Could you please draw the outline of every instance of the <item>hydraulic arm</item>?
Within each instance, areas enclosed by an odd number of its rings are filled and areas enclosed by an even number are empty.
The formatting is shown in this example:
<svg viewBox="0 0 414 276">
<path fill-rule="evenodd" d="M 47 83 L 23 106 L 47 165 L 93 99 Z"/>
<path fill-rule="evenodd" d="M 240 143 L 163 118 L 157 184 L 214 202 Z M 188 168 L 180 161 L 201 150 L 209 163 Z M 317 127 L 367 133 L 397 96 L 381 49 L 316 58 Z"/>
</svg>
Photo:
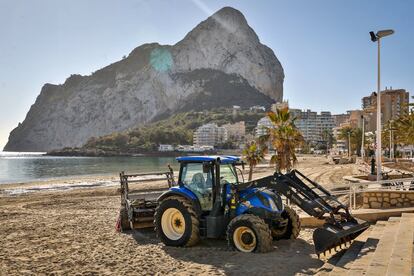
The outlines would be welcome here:
<svg viewBox="0 0 414 276">
<path fill-rule="evenodd" d="M 364 221 L 356 219 L 351 215 L 347 206 L 343 204 L 327 190 L 317 183 L 311 180 L 297 170 L 293 170 L 286 174 L 279 173 L 239 185 L 239 189 L 250 187 L 265 188 L 271 189 L 278 193 L 283 195 L 311 216 L 325 220 L 324 226 L 315 230 L 313 236 L 315 250 L 318 255 L 323 252 L 340 247 L 354 239 L 361 233 L 369 227 L 368 223 Z"/>
</svg>

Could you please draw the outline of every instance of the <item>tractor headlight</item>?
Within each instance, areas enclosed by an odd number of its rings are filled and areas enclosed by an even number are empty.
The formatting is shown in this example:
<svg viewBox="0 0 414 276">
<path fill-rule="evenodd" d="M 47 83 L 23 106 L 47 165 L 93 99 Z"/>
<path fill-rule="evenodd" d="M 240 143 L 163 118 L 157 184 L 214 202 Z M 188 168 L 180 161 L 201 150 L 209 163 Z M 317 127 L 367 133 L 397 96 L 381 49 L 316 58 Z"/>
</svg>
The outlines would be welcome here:
<svg viewBox="0 0 414 276">
<path fill-rule="evenodd" d="M 268 199 L 270 207 L 273 211 L 278 211 L 278 209 L 274 201 L 270 196 Z"/>
</svg>

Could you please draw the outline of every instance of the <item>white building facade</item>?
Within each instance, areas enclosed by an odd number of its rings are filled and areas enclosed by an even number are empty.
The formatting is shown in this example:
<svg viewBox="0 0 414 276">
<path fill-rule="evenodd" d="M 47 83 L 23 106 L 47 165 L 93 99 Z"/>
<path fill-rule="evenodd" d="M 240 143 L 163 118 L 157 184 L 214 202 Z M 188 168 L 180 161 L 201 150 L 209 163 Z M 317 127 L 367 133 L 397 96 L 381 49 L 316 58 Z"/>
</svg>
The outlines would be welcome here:
<svg viewBox="0 0 414 276">
<path fill-rule="evenodd" d="M 291 116 L 296 118 L 295 123 L 296 126 L 304 137 L 305 141 L 316 143 L 325 140 L 324 133 L 326 131 L 331 132 L 335 126 L 335 121 L 333 117 L 330 112 L 323 111 L 319 114 L 310 110 L 303 111 L 299 109 L 290 109 Z M 256 129 L 256 137 L 258 137 L 267 134 L 267 129 L 273 127 L 273 125 L 268 117 L 263 117 L 258 121 Z"/>
<path fill-rule="evenodd" d="M 174 147 L 172 145 L 168 144 L 160 144 L 158 148 L 158 152 L 159 151 L 163 152 L 174 151 Z"/>
<path fill-rule="evenodd" d="M 213 123 L 209 123 L 201 126 L 194 132 L 193 137 L 193 144 L 199 146 L 213 146 L 226 142 L 228 138 L 227 136 L 227 132 L 226 128 L 222 127 L 218 127 L 217 124 Z"/>
<path fill-rule="evenodd" d="M 269 128 L 273 128 L 273 125 L 268 117 L 267 116 L 260 119 L 257 124 L 256 131 L 256 137 L 259 137 L 268 134 L 268 130 Z"/>
<path fill-rule="evenodd" d="M 245 136 L 246 132 L 245 122 L 244 121 L 240 121 L 233 124 L 226 124 L 221 127 L 225 128 L 227 131 L 227 138 L 228 140 L 239 141 L 243 140 Z"/>
</svg>

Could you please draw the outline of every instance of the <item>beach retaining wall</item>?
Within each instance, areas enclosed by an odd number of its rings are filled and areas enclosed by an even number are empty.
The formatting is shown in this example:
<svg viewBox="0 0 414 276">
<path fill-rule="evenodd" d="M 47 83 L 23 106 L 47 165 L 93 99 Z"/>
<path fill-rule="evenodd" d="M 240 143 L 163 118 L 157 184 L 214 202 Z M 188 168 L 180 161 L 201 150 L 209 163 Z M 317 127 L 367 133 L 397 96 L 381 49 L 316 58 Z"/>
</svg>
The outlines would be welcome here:
<svg viewBox="0 0 414 276">
<path fill-rule="evenodd" d="M 389 191 L 379 190 L 377 191 L 368 191 L 363 193 L 363 208 L 370 208 L 374 209 L 387 208 L 414 207 L 414 191 Z"/>
</svg>

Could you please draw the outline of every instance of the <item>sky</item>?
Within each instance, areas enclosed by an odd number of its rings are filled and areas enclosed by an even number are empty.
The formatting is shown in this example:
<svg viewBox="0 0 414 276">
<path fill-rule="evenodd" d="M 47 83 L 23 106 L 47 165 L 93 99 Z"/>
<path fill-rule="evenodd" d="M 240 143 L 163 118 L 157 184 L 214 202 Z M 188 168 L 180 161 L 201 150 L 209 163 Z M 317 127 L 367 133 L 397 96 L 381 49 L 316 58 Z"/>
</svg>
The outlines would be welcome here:
<svg viewBox="0 0 414 276">
<path fill-rule="evenodd" d="M 262 43 L 270 47 L 281 62 L 285 72 L 284 99 L 288 100 L 291 107 L 341 113 L 361 107 L 361 98 L 376 90 L 377 62 L 376 44 L 370 41 L 369 31 L 393 28 L 396 34 L 383 39 L 381 45 L 381 73 L 382 87 L 405 88 L 412 96 L 414 92 L 414 1 L 350 0 L 346 1 L 320 0 L 261 1 L 245 0 L 236 1 L 196 0 L 121 0 L 117 1 L 103 0 L 38 0 L 34 1 L 12 0 L 0 0 L 0 151 L 7 142 L 9 132 L 22 121 L 45 83 L 61 84 L 72 74 L 87 75 L 128 55 L 135 47 L 145 43 L 175 44 L 200 22 L 224 6 L 231 6 L 241 11 L 257 34 Z"/>
</svg>

